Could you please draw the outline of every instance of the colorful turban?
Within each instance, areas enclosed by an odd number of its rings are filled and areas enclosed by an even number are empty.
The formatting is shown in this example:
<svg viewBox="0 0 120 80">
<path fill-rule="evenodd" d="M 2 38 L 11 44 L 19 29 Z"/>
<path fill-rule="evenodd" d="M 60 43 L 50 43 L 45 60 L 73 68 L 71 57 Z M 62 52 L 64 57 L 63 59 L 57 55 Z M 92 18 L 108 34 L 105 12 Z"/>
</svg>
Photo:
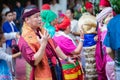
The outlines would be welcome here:
<svg viewBox="0 0 120 80">
<path fill-rule="evenodd" d="M 85 5 L 86 10 L 87 10 L 91 8 L 93 8 L 93 6 L 91 2 L 86 2 Z"/>
<path fill-rule="evenodd" d="M 42 19 L 43 22 L 46 23 L 50 23 L 56 19 L 57 17 L 57 16 L 53 11 L 49 10 L 45 10 L 41 11 L 40 15 Z"/>
<path fill-rule="evenodd" d="M 44 26 L 43 27 L 47 30 L 51 37 L 53 37 L 55 33 L 55 28 L 52 24 L 51 26 L 51 22 L 55 20 L 57 17 L 57 16 L 53 11 L 49 10 L 44 10 L 42 11 L 41 11 L 40 15 L 42 19 L 42 22 L 44 22 Z"/>
<path fill-rule="evenodd" d="M 50 10 L 50 5 L 49 4 L 46 4 L 42 5 L 42 10 Z"/>
<path fill-rule="evenodd" d="M 105 18 L 105 16 L 106 18 L 108 14 L 114 11 L 113 10 L 111 7 L 107 7 L 105 8 L 98 14 L 96 18 L 98 22 L 99 22 Z"/>
<path fill-rule="evenodd" d="M 36 8 L 32 8 L 34 9 L 25 9 L 23 14 L 22 17 L 23 21 L 26 17 L 28 17 L 36 13 L 40 12 L 40 10 Z"/>
<path fill-rule="evenodd" d="M 99 6 L 110 7 L 110 2 L 107 0 L 100 0 Z"/>
<path fill-rule="evenodd" d="M 59 30 L 65 30 L 70 24 L 70 19 L 66 16 L 64 14 L 64 17 L 60 24 L 57 24 L 56 28 Z"/>
</svg>

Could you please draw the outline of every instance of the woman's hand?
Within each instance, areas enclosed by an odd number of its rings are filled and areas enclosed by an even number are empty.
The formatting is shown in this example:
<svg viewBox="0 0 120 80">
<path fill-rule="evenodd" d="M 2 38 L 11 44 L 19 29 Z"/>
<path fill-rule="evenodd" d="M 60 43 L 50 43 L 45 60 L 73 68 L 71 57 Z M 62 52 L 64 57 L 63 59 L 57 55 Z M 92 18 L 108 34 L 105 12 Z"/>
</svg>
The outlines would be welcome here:
<svg viewBox="0 0 120 80">
<path fill-rule="evenodd" d="M 18 39 L 20 38 L 20 34 L 18 32 L 16 35 L 17 40 Z"/>
<path fill-rule="evenodd" d="M 76 66 L 75 61 L 76 60 L 73 60 L 69 57 L 68 57 L 64 60 L 67 61 L 69 63 L 74 64 L 74 66 Z"/>
<path fill-rule="evenodd" d="M 81 29 L 80 31 L 80 38 L 83 39 L 84 39 L 84 33 Z"/>
<path fill-rule="evenodd" d="M 98 36 L 97 34 L 94 38 L 94 41 L 98 41 Z"/>
</svg>

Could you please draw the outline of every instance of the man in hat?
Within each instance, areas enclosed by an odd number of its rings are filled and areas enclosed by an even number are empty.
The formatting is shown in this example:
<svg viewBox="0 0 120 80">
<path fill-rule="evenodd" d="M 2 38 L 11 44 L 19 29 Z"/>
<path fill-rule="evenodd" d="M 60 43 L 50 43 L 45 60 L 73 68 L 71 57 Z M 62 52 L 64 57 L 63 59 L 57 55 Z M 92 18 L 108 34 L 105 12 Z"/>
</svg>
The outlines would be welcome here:
<svg viewBox="0 0 120 80">
<path fill-rule="evenodd" d="M 40 12 L 38 9 L 34 8 L 27 9 L 27 7 L 24 11 L 24 12 L 22 17 L 24 22 L 23 25 L 22 30 L 22 34 L 19 40 L 19 45 L 20 51 L 21 51 L 23 56 L 28 63 L 32 66 L 32 71 L 30 76 L 30 80 L 58 80 L 56 79 L 57 75 L 56 77 L 57 74 L 55 74 L 54 69 L 53 67 L 56 66 L 57 63 L 59 63 L 59 60 L 57 56 L 58 55 L 63 59 L 64 59 L 69 62 L 72 63 L 74 63 L 74 61 L 70 59 L 70 58 L 65 55 L 64 54 L 60 49 L 54 42 L 50 37 L 47 31 L 44 29 L 42 27 L 41 17 L 39 16 Z M 50 61 L 47 59 L 51 58 Z M 59 54 L 55 53 L 58 52 Z M 60 70 L 61 68 L 59 70 L 61 71 L 63 70 Z M 51 67 L 49 66 L 52 65 Z M 62 80 L 63 80 L 63 79 L 59 79 Z M 61 77 L 62 78 L 62 74 Z"/>
</svg>

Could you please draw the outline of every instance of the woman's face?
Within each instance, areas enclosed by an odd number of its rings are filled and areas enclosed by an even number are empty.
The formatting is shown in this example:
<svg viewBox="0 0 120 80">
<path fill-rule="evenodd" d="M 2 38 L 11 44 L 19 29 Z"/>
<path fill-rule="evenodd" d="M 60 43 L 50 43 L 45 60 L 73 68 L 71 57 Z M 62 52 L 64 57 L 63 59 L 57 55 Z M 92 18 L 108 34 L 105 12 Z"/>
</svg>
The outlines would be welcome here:
<svg viewBox="0 0 120 80">
<path fill-rule="evenodd" d="M 73 16 L 70 10 L 67 10 L 65 14 L 68 18 L 71 18 Z"/>
<path fill-rule="evenodd" d="M 40 15 L 39 14 L 41 13 L 37 12 L 39 13 L 36 13 L 33 15 L 29 17 L 29 22 L 28 20 L 29 23 L 32 27 L 33 28 L 35 29 L 41 26 L 42 23 Z"/>
</svg>

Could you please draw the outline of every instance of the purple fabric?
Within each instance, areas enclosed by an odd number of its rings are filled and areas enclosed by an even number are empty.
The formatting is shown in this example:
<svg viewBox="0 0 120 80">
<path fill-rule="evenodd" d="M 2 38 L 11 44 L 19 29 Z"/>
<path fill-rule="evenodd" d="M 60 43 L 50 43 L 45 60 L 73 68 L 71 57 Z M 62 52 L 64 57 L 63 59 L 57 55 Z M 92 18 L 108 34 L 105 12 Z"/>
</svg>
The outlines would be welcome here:
<svg viewBox="0 0 120 80">
<path fill-rule="evenodd" d="M 40 10 L 36 8 L 33 9 L 27 12 L 23 13 L 22 17 L 23 21 L 25 18 L 30 16 L 36 13 L 40 12 Z"/>
<path fill-rule="evenodd" d="M 96 46 L 95 56 L 96 62 L 96 67 L 98 75 L 98 80 L 107 80 L 105 69 L 106 59 L 106 53 L 103 54 L 102 52 L 102 48 L 101 37 L 101 33 L 99 27 L 98 29 L 98 40 Z"/>
<path fill-rule="evenodd" d="M 21 38 L 20 36 L 19 43 L 18 41 L 19 48 L 22 54 L 22 55 L 25 59 L 32 67 L 32 71 L 30 75 L 30 80 L 34 80 L 34 72 L 35 68 L 34 63 L 34 57 L 33 59 L 34 54 L 33 50 L 29 47 L 27 43 L 22 36 Z"/>
<path fill-rule="evenodd" d="M 56 55 L 53 54 L 57 54 L 56 53 L 50 43 L 48 43 L 45 50 L 48 58 L 51 58 Z M 57 45 L 53 39 L 53 44 L 55 49 L 57 46 Z"/>
<path fill-rule="evenodd" d="M 53 38 L 54 40 L 61 49 L 66 55 L 73 55 L 71 54 L 76 48 L 76 47 L 72 41 L 73 40 L 66 38 L 68 37 L 60 36 L 56 36 Z"/>
</svg>

